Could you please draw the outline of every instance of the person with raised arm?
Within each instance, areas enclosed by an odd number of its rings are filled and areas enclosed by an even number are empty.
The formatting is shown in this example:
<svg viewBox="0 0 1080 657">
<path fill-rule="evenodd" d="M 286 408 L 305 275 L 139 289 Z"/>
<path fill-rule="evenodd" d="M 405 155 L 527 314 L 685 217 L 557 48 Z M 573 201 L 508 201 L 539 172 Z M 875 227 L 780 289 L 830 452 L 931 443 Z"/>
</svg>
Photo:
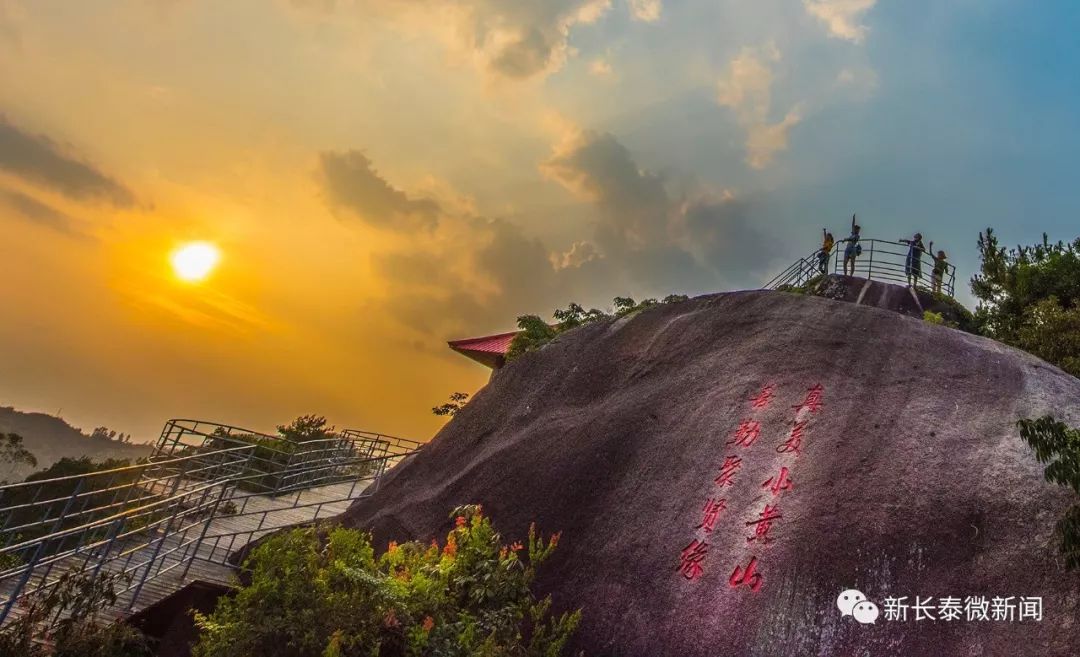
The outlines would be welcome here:
<svg viewBox="0 0 1080 657">
<path fill-rule="evenodd" d="M 843 240 L 846 244 L 844 251 L 844 274 L 854 276 L 856 258 L 862 253 L 862 248 L 859 242 L 860 240 L 861 226 L 856 224 L 856 215 L 853 214 L 852 221 L 851 235 Z M 850 274 L 849 271 L 849 262 L 850 264 Z"/>
</svg>

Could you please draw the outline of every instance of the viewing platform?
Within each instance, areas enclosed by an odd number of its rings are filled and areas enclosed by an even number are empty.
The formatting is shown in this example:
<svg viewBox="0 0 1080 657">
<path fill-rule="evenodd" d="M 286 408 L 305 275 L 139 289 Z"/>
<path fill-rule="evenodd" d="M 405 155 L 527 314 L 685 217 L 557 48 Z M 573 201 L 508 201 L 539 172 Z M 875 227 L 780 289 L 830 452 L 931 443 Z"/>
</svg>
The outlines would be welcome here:
<svg viewBox="0 0 1080 657">
<path fill-rule="evenodd" d="M 908 245 L 902 242 L 871 239 L 861 239 L 858 244 L 862 247 L 862 252 L 855 260 L 853 277 L 909 285 L 907 262 Z M 847 243 L 841 241 L 836 243 L 831 252 L 822 258 L 820 249 L 798 260 L 765 285 L 765 289 L 799 288 L 818 277 L 830 274 L 844 275 L 844 251 Z M 921 265 L 916 287 L 931 291 L 934 260 L 925 253 L 920 259 Z M 951 264 L 946 264 L 941 280 L 940 293 L 953 298 L 955 291 L 956 267 Z"/>
</svg>

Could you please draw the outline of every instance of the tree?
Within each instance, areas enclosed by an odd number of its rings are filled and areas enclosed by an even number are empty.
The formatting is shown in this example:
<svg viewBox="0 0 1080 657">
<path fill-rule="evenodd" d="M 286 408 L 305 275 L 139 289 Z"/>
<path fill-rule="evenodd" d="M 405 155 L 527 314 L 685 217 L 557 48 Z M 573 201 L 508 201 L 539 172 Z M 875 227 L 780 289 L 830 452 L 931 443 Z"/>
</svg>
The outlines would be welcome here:
<svg viewBox="0 0 1080 657">
<path fill-rule="evenodd" d="M 456 508 L 451 516 L 456 521 L 444 544 L 393 543 L 378 557 L 366 532 L 339 527 L 322 532 L 315 528 L 303 528 L 277 534 L 256 548 L 243 565 L 250 578 L 233 596 L 223 597 L 212 614 L 195 616 L 202 633 L 193 653 L 197 657 L 315 657 L 319 655 L 341 657 L 493 657 L 511 654 L 522 657 L 559 657 L 580 621 L 580 611 L 551 616 L 551 598 L 538 599 L 531 590 L 538 570 L 558 545 L 558 534 L 545 540 L 531 528 L 528 542 L 506 545 L 477 505 Z"/>
<path fill-rule="evenodd" d="M 23 437 L 14 433 L 0 434 L 0 464 L 6 465 L 7 475 L 10 476 L 13 471 L 21 466 L 36 467 L 38 463 L 37 459 L 23 444 Z"/>
<path fill-rule="evenodd" d="M 436 407 L 431 408 L 434 415 L 441 416 L 449 416 L 453 417 L 459 411 L 463 408 L 469 397 L 469 393 L 459 392 L 452 392 L 448 402 Z"/>
<path fill-rule="evenodd" d="M 1019 421 L 1020 437 L 1034 450 L 1038 462 L 1047 464 L 1044 474 L 1047 481 L 1071 488 L 1080 497 L 1080 430 L 1071 428 L 1050 416 L 1037 419 L 1024 419 Z M 1064 556 L 1067 568 L 1080 570 L 1080 501 L 1069 508 L 1056 525 L 1061 538 L 1061 551 Z"/>
<path fill-rule="evenodd" d="M 981 260 L 980 272 L 971 279 L 971 290 L 979 302 L 975 315 L 981 332 L 1000 341 L 1027 351 L 1055 365 L 1076 376 L 1080 376 L 1080 238 L 1071 243 L 1050 243 L 1044 233 L 1042 243 L 1031 246 L 1020 246 L 1008 250 L 1000 245 L 992 229 L 988 228 L 984 233 L 980 233 L 978 243 Z"/>
<path fill-rule="evenodd" d="M 120 622 L 101 624 L 94 619 L 97 615 L 117 602 L 117 589 L 130 583 L 131 576 L 117 573 L 92 573 L 76 569 L 62 574 L 55 584 L 22 601 L 20 614 L 0 630 L 0 657 L 148 657 L 152 654 L 147 639 L 133 628 Z"/>
<path fill-rule="evenodd" d="M 525 353 L 536 350 L 551 341 L 558 333 L 557 329 L 549 325 L 536 315 L 525 315 L 517 317 L 517 323 L 520 331 L 511 342 L 507 354 L 507 360 L 512 360 Z"/>
<path fill-rule="evenodd" d="M 293 442 L 304 442 L 332 438 L 336 435 L 334 426 L 327 427 L 327 419 L 323 416 L 312 415 L 299 416 L 288 425 L 278 425 L 277 430 L 282 437 Z"/>
</svg>

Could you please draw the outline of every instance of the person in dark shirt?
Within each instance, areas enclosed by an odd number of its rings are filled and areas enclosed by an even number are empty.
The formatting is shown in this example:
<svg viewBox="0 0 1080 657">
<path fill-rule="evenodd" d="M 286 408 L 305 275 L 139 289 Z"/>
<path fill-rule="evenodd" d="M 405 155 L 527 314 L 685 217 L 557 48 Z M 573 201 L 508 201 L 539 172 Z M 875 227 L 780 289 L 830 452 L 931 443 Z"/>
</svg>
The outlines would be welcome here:
<svg viewBox="0 0 1080 657">
<path fill-rule="evenodd" d="M 922 256 L 927 250 L 923 242 L 921 233 L 915 233 L 912 240 L 901 239 L 900 242 L 910 245 L 907 255 L 905 265 L 905 272 L 909 286 L 916 288 L 921 279 Z"/>
<path fill-rule="evenodd" d="M 932 289 L 935 294 L 940 294 L 942 286 L 943 279 L 948 267 L 946 254 L 943 250 L 939 250 L 936 255 L 933 255 L 934 265 L 932 272 Z M 933 244 L 931 241 L 929 251 L 933 253 Z"/>
</svg>

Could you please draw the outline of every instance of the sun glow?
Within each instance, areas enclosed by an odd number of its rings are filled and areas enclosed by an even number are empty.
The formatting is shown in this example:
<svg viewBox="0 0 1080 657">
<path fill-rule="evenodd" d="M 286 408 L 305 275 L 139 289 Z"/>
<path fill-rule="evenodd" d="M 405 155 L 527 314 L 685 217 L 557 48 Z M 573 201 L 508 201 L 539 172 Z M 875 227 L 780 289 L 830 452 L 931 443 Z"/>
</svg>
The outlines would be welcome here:
<svg viewBox="0 0 1080 657">
<path fill-rule="evenodd" d="M 177 277 L 188 282 L 196 282 L 204 280 L 210 275 L 220 260 L 220 252 L 215 245 L 205 242 L 192 242 L 182 245 L 171 253 L 170 260 L 174 271 Z"/>
</svg>

